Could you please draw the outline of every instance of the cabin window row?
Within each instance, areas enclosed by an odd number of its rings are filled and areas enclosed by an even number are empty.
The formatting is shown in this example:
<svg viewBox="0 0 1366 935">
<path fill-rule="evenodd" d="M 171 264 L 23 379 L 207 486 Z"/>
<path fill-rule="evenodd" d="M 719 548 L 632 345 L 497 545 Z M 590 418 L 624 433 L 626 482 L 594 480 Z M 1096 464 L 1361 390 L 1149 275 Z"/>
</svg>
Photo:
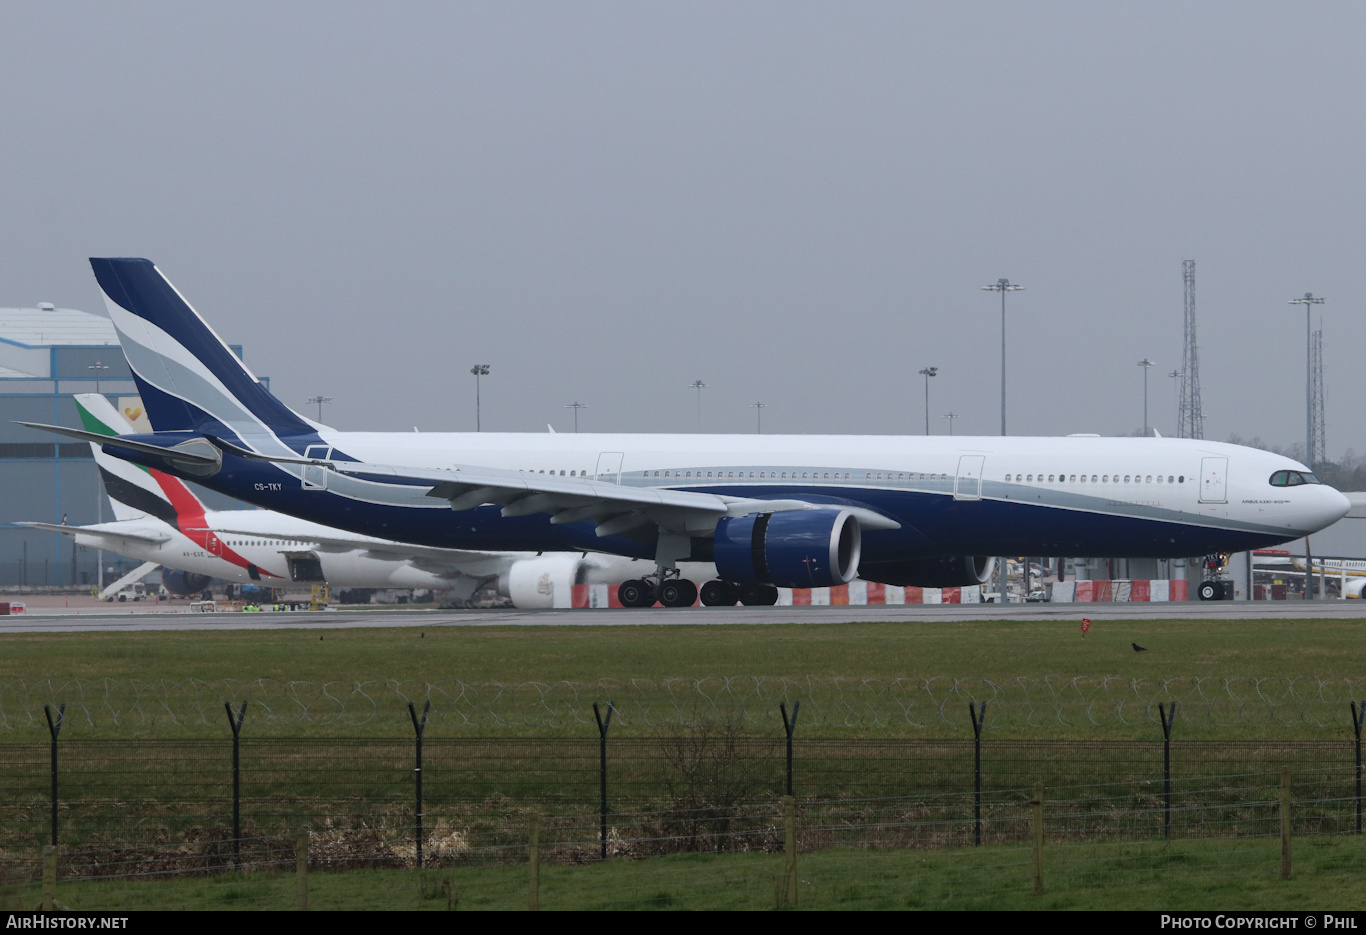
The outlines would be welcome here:
<svg viewBox="0 0 1366 935">
<path fill-rule="evenodd" d="M 1006 482 L 1043 483 L 1126 483 L 1185 483 L 1184 475 L 1107 475 L 1088 475 L 1082 475 L 1050 474 L 1046 476 L 1042 474 L 1034 475 L 1007 474 L 1004 478 Z"/>
<path fill-rule="evenodd" d="M 794 471 L 748 471 L 687 471 L 643 471 L 641 476 L 668 479 L 732 479 L 833 480 L 850 479 L 850 473 L 811 471 L 798 472 Z"/>
</svg>

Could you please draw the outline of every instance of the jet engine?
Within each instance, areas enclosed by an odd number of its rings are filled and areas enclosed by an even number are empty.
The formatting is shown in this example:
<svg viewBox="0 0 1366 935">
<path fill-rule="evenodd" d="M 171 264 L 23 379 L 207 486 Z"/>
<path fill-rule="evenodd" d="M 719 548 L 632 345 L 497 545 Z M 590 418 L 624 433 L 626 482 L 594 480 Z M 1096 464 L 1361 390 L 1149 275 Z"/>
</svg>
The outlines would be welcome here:
<svg viewBox="0 0 1366 935">
<path fill-rule="evenodd" d="M 201 594 L 208 586 L 211 580 L 209 576 L 186 571 L 162 568 L 162 584 L 170 593 L 183 596 Z"/>
<path fill-rule="evenodd" d="M 928 558 L 866 565 L 861 568 L 862 577 L 869 580 L 895 586 L 941 587 L 973 586 L 986 583 L 992 575 L 996 561 L 995 557 L 970 556 L 949 556 L 940 558 Z"/>
<path fill-rule="evenodd" d="M 743 585 L 767 584 L 782 587 L 825 587 L 847 583 L 858 574 L 861 549 L 861 532 L 857 518 L 849 512 L 835 509 L 808 510 L 756 514 L 719 521 L 714 540 L 714 559 L 720 579 Z"/>
<path fill-rule="evenodd" d="M 1366 577 L 1357 576 L 1348 579 L 1344 592 L 1346 597 L 1350 599 L 1361 599 L 1366 588 Z M 1329 573 L 1328 580 L 1331 581 L 1333 576 Z"/>
<path fill-rule="evenodd" d="M 500 593 L 510 598 L 517 609 L 535 609 L 568 608 L 572 606 L 572 585 L 585 583 L 589 567 L 579 553 L 547 555 L 515 561 L 499 577 L 498 588 Z"/>
</svg>

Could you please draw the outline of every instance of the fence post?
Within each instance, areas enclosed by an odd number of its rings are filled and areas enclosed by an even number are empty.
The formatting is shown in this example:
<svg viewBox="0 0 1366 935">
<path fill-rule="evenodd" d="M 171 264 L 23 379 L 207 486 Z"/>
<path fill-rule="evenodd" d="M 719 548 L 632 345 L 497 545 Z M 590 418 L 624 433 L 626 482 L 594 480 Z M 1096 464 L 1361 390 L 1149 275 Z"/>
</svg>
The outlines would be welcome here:
<svg viewBox="0 0 1366 935">
<path fill-rule="evenodd" d="M 44 709 L 50 733 L 51 741 L 50 755 L 51 789 L 51 836 L 50 844 L 56 848 L 58 841 L 58 738 L 64 719 L 65 703 L 59 706 L 57 717 L 54 723 L 50 705 L 45 704 Z"/>
<path fill-rule="evenodd" d="M 416 851 L 416 864 L 419 870 L 422 866 L 423 821 L 422 756 L 423 733 L 427 723 L 430 706 L 430 699 L 425 704 L 420 721 L 412 701 L 407 703 L 416 735 L 415 781 Z"/>
<path fill-rule="evenodd" d="M 43 846 L 43 870 L 41 894 L 41 910 L 50 911 L 55 909 L 57 876 L 57 847 L 53 845 Z"/>
<path fill-rule="evenodd" d="M 241 837 L 240 822 L 240 733 L 248 701 L 243 700 L 239 712 L 235 715 L 229 702 L 224 703 L 225 708 L 233 736 L 232 776 L 233 788 L 232 820 L 233 826 L 233 864 L 240 869 L 240 841 Z"/>
<path fill-rule="evenodd" d="M 530 826 L 530 861 L 529 897 L 528 910 L 533 911 L 539 911 L 539 818 L 532 816 Z"/>
<path fill-rule="evenodd" d="M 1042 782 L 1036 782 L 1033 800 L 1031 804 L 1033 808 L 1033 851 L 1034 873 L 1034 894 L 1040 894 L 1043 890 L 1043 873 L 1042 856 L 1043 834 L 1043 798 L 1044 788 Z"/>
<path fill-rule="evenodd" d="M 785 898 L 787 907 L 795 907 L 797 903 L 797 864 L 795 812 L 795 798 L 790 794 L 783 797 L 785 840 Z"/>
<path fill-rule="evenodd" d="M 1170 751 L 1170 743 L 1171 731 L 1176 715 L 1176 702 L 1172 701 L 1169 717 L 1162 702 L 1159 702 L 1159 711 L 1164 737 L 1164 837 L 1170 840 L 1171 808 Z"/>
<path fill-rule="evenodd" d="M 1351 708 L 1355 735 L 1356 821 L 1356 834 L 1362 834 L 1362 770 L 1361 737 L 1363 722 L 1366 718 L 1366 704 L 1360 705 L 1355 701 L 1351 701 Z"/>
<path fill-rule="evenodd" d="M 985 716 L 985 710 L 987 703 L 983 702 L 979 711 L 976 707 L 975 702 L 970 702 L 969 708 L 974 732 L 974 846 L 981 846 L 981 733 Z"/>
<path fill-rule="evenodd" d="M 780 710 L 782 714 L 786 737 L 786 796 L 793 796 L 793 736 L 800 707 L 800 700 L 794 703 L 790 720 L 784 702 L 780 702 Z"/>
<path fill-rule="evenodd" d="M 607 736 L 614 708 L 613 702 L 608 701 L 606 717 L 602 716 L 598 702 L 592 704 L 600 735 L 600 859 L 607 859 L 607 814 Z"/>
<path fill-rule="evenodd" d="M 296 909 L 301 911 L 308 910 L 308 852 L 309 836 L 307 831 L 298 832 L 295 844 L 296 868 Z"/>
<path fill-rule="evenodd" d="M 1283 768 L 1281 776 L 1280 805 L 1281 866 L 1280 871 L 1281 879 L 1286 880 L 1290 878 L 1291 872 L 1290 813 L 1290 772 L 1289 768 Z"/>
</svg>

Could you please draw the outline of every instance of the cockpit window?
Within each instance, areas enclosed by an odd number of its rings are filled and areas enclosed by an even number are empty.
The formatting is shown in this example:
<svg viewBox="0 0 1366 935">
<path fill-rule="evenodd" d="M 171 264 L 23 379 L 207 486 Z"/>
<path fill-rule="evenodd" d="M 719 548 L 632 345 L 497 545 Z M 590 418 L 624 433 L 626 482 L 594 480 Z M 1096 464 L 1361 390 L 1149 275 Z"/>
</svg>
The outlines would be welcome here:
<svg viewBox="0 0 1366 935">
<path fill-rule="evenodd" d="M 1276 471 L 1269 480 L 1270 485 L 1274 487 L 1288 487 L 1309 484 L 1320 484 L 1321 482 L 1314 474 L 1304 471 L 1284 471 Z"/>
</svg>

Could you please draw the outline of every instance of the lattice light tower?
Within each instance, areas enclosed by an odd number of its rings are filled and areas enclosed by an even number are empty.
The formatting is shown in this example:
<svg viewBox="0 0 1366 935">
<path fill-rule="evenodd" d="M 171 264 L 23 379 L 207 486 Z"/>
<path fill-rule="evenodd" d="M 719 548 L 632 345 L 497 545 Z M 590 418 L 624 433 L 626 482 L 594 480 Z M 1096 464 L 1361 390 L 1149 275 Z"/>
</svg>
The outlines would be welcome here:
<svg viewBox="0 0 1366 935">
<path fill-rule="evenodd" d="M 1199 379 L 1195 292 L 1195 261 L 1183 259 L 1184 309 L 1184 331 L 1182 365 L 1179 370 L 1180 376 L 1180 393 L 1177 437 L 1200 439 L 1204 438 L 1204 423 Z"/>
<path fill-rule="evenodd" d="M 1311 344 L 1311 417 L 1310 450 L 1307 465 L 1312 469 L 1327 462 L 1325 426 L 1325 405 L 1323 346 L 1323 328 L 1321 322 L 1320 329 L 1313 332 Z"/>
</svg>

